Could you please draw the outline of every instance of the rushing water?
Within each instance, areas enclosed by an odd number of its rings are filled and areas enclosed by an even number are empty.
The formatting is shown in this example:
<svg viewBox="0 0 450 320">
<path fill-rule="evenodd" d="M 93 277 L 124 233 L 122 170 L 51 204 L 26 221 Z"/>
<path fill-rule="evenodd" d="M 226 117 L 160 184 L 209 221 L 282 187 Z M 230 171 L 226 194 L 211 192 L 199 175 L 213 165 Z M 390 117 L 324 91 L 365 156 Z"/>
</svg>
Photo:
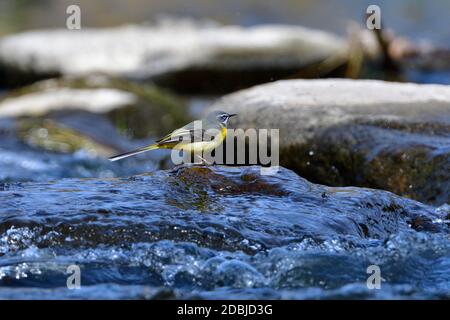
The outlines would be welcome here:
<svg viewBox="0 0 450 320">
<path fill-rule="evenodd" d="M 450 246 L 446 217 L 449 213 L 447 206 L 437 209 L 381 191 L 356 188 L 329 188 L 312 184 L 285 169 L 272 176 L 261 176 L 258 167 L 237 168 L 215 167 L 183 167 L 129 178 L 111 179 L 64 179 L 52 182 L 2 183 L 0 189 L 0 298 L 290 298 L 445 298 L 450 290 Z M 371 265 L 379 265 L 384 281 L 380 290 L 369 290 L 366 285 L 367 269 Z M 66 289 L 67 268 L 71 263 L 81 267 L 81 290 Z"/>
</svg>

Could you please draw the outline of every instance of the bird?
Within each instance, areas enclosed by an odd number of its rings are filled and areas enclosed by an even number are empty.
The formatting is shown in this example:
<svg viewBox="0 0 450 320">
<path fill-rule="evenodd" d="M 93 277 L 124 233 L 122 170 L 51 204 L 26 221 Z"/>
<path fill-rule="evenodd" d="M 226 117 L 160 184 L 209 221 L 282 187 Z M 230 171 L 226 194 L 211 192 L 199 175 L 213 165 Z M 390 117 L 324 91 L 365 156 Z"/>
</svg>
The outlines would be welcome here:
<svg viewBox="0 0 450 320">
<path fill-rule="evenodd" d="M 193 121 L 158 140 L 153 144 L 131 151 L 113 156 L 107 159 L 111 161 L 116 161 L 152 150 L 159 149 L 171 149 L 180 150 L 193 153 L 203 161 L 201 162 L 208 162 L 198 154 L 213 150 L 221 144 L 227 135 L 227 127 L 229 119 L 238 114 L 232 114 L 222 111 L 212 111 L 203 119 Z"/>
</svg>

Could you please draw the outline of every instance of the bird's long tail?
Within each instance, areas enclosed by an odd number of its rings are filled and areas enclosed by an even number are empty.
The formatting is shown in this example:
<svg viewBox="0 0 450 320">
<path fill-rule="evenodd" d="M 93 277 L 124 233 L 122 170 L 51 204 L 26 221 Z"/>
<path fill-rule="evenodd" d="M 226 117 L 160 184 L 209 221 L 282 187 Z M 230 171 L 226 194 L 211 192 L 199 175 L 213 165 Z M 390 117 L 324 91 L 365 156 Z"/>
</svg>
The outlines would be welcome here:
<svg viewBox="0 0 450 320">
<path fill-rule="evenodd" d="M 117 155 L 109 158 L 110 161 L 115 161 L 119 160 L 132 156 L 142 153 L 159 148 L 158 144 L 152 144 L 152 145 L 134 150 L 132 151 Z"/>
</svg>

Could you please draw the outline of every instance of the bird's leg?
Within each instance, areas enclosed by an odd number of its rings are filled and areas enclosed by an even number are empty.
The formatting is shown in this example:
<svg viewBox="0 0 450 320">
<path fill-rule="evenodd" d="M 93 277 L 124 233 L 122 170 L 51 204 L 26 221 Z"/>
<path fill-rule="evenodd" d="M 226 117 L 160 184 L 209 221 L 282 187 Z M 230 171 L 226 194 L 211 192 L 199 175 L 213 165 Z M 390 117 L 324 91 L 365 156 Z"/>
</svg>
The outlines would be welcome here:
<svg viewBox="0 0 450 320">
<path fill-rule="evenodd" d="M 213 164 L 209 162 L 199 155 L 197 154 L 194 155 L 196 156 L 201 160 L 201 164 L 203 165 L 208 164 L 206 165 L 211 165 Z"/>
</svg>

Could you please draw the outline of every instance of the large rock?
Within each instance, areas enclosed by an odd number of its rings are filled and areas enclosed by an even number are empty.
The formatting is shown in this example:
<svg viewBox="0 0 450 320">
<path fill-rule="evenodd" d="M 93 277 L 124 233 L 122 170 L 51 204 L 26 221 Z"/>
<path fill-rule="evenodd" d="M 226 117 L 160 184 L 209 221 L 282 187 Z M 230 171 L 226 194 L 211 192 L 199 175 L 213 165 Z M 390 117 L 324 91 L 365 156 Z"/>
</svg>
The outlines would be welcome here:
<svg viewBox="0 0 450 320">
<path fill-rule="evenodd" d="M 0 100 L 0 119 L 17 119 L 19 136 L 32 145 L 55 151 L 68 151 L 72 152 L 81 149 L 91 149 L 102 155 L 110 155 L 119 151 L 123 151 L 132 147 L 124 137 L 119 137 L 118 131 L 131 138 L 141 138 L 158 137 L 184 124 L 190 120 L 186 109 L 181 101 L 167 92 L 151 85 L 135 84 L 123 80 L 97 76 L 81 77 L 74 77 L 41 81 L 29 86 L 13 91 Z"/>
<path fill-rule="evenodd" d="M 237 26 L 219 26 L 211 24 L 204 25 L 191 22 L 180 22 L 149 26 L 136 26 L 132 25 L 107 29 L 84 29 L 80 31 L 62 30 L 48 30 L 32 31 L 3 38 L 0 42 L 0 81 L 4 84 L 18 84 L 36 79 L 61 75 L 84 75 L 96 72 L 142 79 L 152 79 L 164 85 L 173 87 L 183 92 L 219 92 L 228 91 L 298 73 L 301 69 L 321 62 L 328 58 L 340 56 L 346 51 L 346 43 L 338 37 L 327 33 L 296 26 L 270 25 L 245 28 Z"/>
<path fill-rule="evenodd" d="M 354 185 L 385 189 L 409 197 L 427 202 L 439 204 L 450 201 L 450 86 L 393 83 L 374 81 L 330 79 L 326 80 L 302 80 L 282 81 L 259 86 L 224 97 L 210 108 L 239 113 L 231 124 L 240 128 L 280 128 L 280 163 L 313 181 L 333 186 Z"/>
<path fill-rule="evenodd" d="M 356 188 L 333 188 L 313 184 L 283 168 L 273 176 L 261 176 L 259 167 L 206 167 L 190 166 L 122 179 L 66 179 L 52 182 L 0 184 L 0 288 L 0 297 L 22 297 L 33 298 L 51 295 L 50 289 L 61 298 L 75 297 L 66 289 L 67 265 L 76 264 L 81 268 L 82 289 L 77 293 L 77 298 L 108 297 L 136 297 L 136 292 L 147 291 L 148 298 L 156 287 L 165 287 L 176 292 L 165 297 L 262 297 L 309 298 L 339 297 L 354 298 L 363 296 L 376 297 L 439 297 L 448 293 L 448 257 L 450 250 L 446 220 L 449 213 L 384 191 Z M 367 290 L 367 267 L 374 264 L 380 266 L 384 280 L 381 290 Z"/>
</svg>

